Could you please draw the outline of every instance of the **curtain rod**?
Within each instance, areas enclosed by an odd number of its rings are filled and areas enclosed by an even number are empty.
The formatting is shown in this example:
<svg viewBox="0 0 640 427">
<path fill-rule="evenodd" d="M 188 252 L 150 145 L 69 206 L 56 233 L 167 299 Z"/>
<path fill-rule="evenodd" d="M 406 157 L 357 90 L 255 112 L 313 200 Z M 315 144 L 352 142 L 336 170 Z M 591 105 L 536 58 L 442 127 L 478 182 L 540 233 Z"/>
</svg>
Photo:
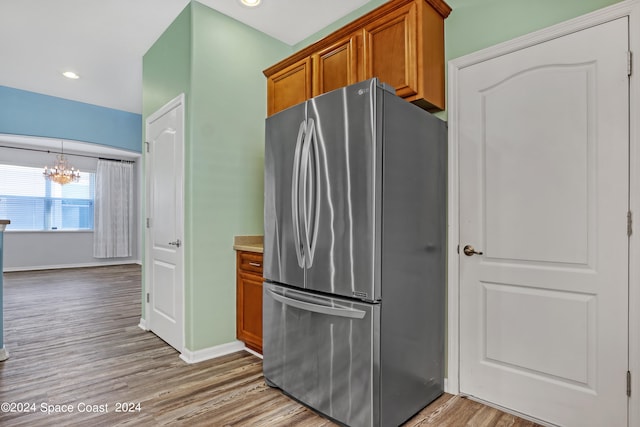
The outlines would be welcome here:
<svg viewBox="0 0 640 427">
<path fill-rule="evenodd" d="M 61 152 L 48 150 L 31 148 L 19 147 L 8 146 L 0 145 L 0 148 L 5 148 L 21 150 L 42 152 L 49 153 L 59 154 L 63 154 L 66 156 L 77 156 L 82 157 L 100 159 L 98 160 L 113 161 L 127 163 L 135 163 L 135 160 L 129 160 L 109 158 L 88 155 L 76 154 L 68 154 L 70 153 L 65 154 Z"/>
</svg>

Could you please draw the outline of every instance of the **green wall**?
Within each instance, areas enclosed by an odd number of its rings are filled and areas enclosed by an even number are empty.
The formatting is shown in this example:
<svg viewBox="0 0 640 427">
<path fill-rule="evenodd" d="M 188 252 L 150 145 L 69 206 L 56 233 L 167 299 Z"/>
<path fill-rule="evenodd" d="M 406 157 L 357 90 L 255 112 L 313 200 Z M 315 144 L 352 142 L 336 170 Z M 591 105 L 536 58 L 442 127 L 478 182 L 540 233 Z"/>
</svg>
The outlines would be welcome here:
<svg viewBox="0 0 640 427">
<path fill-rule="evenodd" d="M 342 18 L 310 36 L 293 46 L 293 52 L 297 51 L 317 41 L 336 30 L 383 4 L 387 2 L 387 0 L 369 0 L 369 2 Z"/>
<path fill-rule="evenodd" d="M 185 311 L 185 341 L 187 350 L 196 351 L 235 341 L 235 253 L 232 248 L 234 235 L 263 234 L 263 178 L 264 122 L 266 115 L 266 85 L 262 70 L 293 52 L 290 47 L 193 0 L 146 54 L 143 61 L 143 115 L 144 119 L 183 91 L 186 95 L 185 124 Z"/>
<path fill-rule="evenodd" d="M 191 35 L 192 21 L 190 7 L 187 6 L 147 52 L 143 59 L 143 120 L 184 91 L 186 99 L 190 99 L 191 63 Z"/>
<path fill-rule="evenodd" d="M 234 235 L 263 234 L 263 188 L 264 120 L 266 116 L 266 81 L 261 71 L 292 52 L 290 47 L 196 2 L 192 2 L 193 18 L 192 95 L 190 124 L 192 136 L 187 155 L 188 184 L 187 217 L 187 231 L 192 239 L 189 268 L 193 291 L 189 302 L 192 326 L 189 341 L 195 350 L 229 342 L 235 340 L 235 253 L 232 249 Z"/>
<path fill-rule="evenodd" d="M 149 116 L 168 102 L 184 92 L 187 104 L 190 98 L 191 60 L 191 8 L 187 6 L 147 52 L 143 58 L 143 93 L 142 118 L 144 123 Z M 146 290 L 143 285 L 142 293 L 142 318 L 145 319 L 145 298 Z M 142 125 L 143 141 L 146 140 L 146 128 Z M 185 140 L 188 140 L 189 129 L 185 126 Z M 185 116 L 188 120 L 190 110 L 187 106 L 185 110 Z M 143 185 L 144 200 L 146 200 L 146 189 Z M 143 265 L 144 263 L 144 249 L 143 251 Z M 145 275 L 143 270 L 143 284 Z"/>
</svg>

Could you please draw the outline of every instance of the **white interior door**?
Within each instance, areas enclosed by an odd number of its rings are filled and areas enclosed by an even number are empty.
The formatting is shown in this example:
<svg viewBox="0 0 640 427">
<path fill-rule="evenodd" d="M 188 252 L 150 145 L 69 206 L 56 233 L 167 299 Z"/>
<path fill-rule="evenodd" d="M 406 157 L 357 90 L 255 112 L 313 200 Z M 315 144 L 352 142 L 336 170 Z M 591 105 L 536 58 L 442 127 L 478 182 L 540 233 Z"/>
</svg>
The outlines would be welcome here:
<svg viewBox="0 0 640 427">
<path fill-rule="evenodd" d="M 566 426 L 627 426 L 626 374 L 628 367 L 628 249 L 627 220 L 629 189 L 629 94 L 627 70 L 628 18 L 624 17 L 460 69 L 458 96 L 460 242 L 460 392 L 554 424 Z M 466 244 L 483 254 L 463 254 Z"/>
<path fill-rule="evenodd" d="M 145 265 L 147 297 L 146 319 L 148 328 L 173 347 L 182 352 L 184 348 L 184 324 L 183 231 L 183 213 L 184 209 L 183 192 L 184 96 L 180 96 L 166 105 L 147 119 L 146 126 L 147 151 L 146 156 L 147 186 L 147 216 L 148 220 L 146 244 L 147 248 Z"/>
</svg>

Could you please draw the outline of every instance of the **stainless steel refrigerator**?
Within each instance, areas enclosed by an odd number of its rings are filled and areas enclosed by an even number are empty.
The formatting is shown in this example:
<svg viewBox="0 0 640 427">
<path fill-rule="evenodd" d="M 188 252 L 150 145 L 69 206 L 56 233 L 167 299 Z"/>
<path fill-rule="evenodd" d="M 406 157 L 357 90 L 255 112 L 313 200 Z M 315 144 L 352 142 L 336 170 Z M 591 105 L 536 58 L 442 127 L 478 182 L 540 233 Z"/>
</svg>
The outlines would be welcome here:
<svg viewBox="0 0 640 427">
<path fill-rule="evenodd" d="M 443 392 L 444 354 L 446 191 L 446 123 L 402 99 L 375 78 L 321 95 L 271 116 L 266 121 L 265 165 L 263 326 L 263 369 L 266 382 L 328 417 L 348 426 L 394 426 L 402 424 Z"/>
</svg>

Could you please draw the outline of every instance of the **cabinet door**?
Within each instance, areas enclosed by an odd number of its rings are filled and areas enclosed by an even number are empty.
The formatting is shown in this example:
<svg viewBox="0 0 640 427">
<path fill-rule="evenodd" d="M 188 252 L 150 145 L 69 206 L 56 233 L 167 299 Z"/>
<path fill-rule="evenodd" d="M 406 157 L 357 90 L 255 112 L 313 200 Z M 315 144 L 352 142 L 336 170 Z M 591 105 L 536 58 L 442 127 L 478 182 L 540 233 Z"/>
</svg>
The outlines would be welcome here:
<svg viewBox="0 0 640 427">
<path fill-rule="evenodd" d="M 245 343 L 246 346 L 262 354 L 262 277 L 254 274 L 240 272 L 238 276 L 237 303 L 237 338 Z"/>
<path fill-rule="evenodd" d="M 245 343 L 246 346 L 257 352 L 262 353 L 262 266 L 263 255 L 259 253 L 255 253 L 242 251 L 237 251 L 237 260 L 236 329 L 237 338 Z"/>
<path fill-rule="evenodd" d="M 338 42 L 324 49 L 313 55 L 313 95 L 315 96 L 355 83 L 360 80 L 358 75 L 359 71 L 358 66 L 358 36 L 354 35 Z"/>
<path fill-rule="evenodd" d="M 300 103 L 312 97 L 311 62 L 311 57 L 307 57 L 276 73 L 268 77 L 267 86 L 267 103 L 267 114 L 271 115 L 292 106 Z"/>
<path fill-rule="evenodd" d="M 418 51 L 416 33 L 417 20 L 416 4 L 413 2 L 374 21 L 363 28 L 365 80 L 377 76 L 381 82 L 389 84 L 395 88 L 398 96 L 405 98 L 409 98 L 418 94 Z"/>
</svg>

